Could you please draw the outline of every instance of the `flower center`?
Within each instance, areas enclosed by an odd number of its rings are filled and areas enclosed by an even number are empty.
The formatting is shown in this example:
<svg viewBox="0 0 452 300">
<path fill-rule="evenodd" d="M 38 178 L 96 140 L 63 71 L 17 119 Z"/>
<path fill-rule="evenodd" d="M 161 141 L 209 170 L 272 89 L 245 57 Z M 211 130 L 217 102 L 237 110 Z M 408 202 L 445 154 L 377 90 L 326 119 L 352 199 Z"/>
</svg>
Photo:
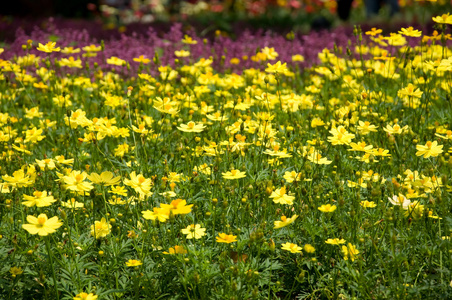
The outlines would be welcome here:
<svg viewBox="0 0 452 300">
<path fill-rule="evenodd" d="M 44 225 L 46 221 L 46 217 L 40 216 L 42 217 L 38 217 L 38 224 L 42 226 Z"/>
</svg>

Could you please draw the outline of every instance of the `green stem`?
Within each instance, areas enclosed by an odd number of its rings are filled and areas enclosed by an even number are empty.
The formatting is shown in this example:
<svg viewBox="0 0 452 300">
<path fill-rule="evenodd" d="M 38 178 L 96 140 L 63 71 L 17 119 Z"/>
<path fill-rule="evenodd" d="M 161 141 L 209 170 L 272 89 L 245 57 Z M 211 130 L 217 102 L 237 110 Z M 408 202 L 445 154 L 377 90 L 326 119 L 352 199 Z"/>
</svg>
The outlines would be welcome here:
<svg viewBox="0 0 452 300">
<path fill-rule="evenodd" d="M 52 270 L 52 274 L 53 278 L 55 291 L 56 295 L 56 299 L 59 300 L 59 295 L 57 286 L 57 282 L 56 278 L 55 269 L 54 267 L 52 253 L 50 249 L 50 243 L 49 241 L 50 237 L 46 237 L 45 239 L 47 252 L 48 252 L 50 264 Z"/>
</svg>

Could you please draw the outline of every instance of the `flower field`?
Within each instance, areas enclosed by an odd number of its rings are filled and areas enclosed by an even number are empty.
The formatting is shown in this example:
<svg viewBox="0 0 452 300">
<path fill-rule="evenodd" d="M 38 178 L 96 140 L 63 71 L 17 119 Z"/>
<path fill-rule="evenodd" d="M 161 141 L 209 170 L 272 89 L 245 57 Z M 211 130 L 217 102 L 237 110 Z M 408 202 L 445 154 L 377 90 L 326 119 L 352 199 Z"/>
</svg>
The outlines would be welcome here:
<svg viewBox="0 0 452 300">
<path fill-rule="evenodd" d="M 404 27 L 390 33 L 377 28 L 332 31 L 307 35 L 241 32 L 234 40 L 219 31 L 207 39 L 176 24 L 166 32 L 152 31 L 100 40 L 85 30 L 71 30 L 51 25 L 28 32 L 18 31 L 14 40 L 0 48 L 0 299 L 447 299 L 452 297 L 451 199 L 452 129 L 450 14 L 433 17 L 434 28 Z"/>
</svg>

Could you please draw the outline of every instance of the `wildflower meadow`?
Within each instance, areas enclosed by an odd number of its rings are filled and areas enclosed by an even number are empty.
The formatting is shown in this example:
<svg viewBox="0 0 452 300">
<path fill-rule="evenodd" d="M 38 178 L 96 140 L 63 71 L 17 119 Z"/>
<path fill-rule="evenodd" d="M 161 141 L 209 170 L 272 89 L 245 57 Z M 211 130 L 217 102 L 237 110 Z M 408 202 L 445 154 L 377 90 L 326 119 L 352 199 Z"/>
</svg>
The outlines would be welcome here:
<svg viewBox="0 0 452 300">
<path fill-rule="evenodd" d="M 100 40 L 85 30 L 69 30 L 51 23 L 28 32 L 17 30 L 15 39 L 0 47 L 0 299 L 397 299 L 452 299 L 452 199 L 452 96 L 451 14 L 434 15 L 429 26 L 407 26 L 391 32 L 376 28 L 335 29 L 327 33 L 298 34 L 244 31 L 233 39 L 220 30 L 205 38 L 177 23 L 166 32 L 149 31 Z"/>
</svg>

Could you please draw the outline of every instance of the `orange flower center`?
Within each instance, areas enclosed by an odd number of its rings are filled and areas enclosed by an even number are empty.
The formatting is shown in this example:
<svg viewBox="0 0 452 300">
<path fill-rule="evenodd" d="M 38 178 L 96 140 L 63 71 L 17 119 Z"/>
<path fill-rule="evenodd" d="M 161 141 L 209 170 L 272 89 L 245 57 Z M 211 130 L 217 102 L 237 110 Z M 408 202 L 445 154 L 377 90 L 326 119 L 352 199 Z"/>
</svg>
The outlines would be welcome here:
<svg viewBox="0 0 452 300">
<path fill-rule="evenodd" d="M 83 175 L 81 174 L 79 174 L 75 176 L 75 180 L 78 182 L 81 182 L 83 179 Z"/>
<path fill-rule="evenodd" d="M 39 217 L 38 218 L 38 224 L 42 226 L 43 225 L 44 225 L 47 219 L 46 217 L 41 216 Z"/>
</svg>

